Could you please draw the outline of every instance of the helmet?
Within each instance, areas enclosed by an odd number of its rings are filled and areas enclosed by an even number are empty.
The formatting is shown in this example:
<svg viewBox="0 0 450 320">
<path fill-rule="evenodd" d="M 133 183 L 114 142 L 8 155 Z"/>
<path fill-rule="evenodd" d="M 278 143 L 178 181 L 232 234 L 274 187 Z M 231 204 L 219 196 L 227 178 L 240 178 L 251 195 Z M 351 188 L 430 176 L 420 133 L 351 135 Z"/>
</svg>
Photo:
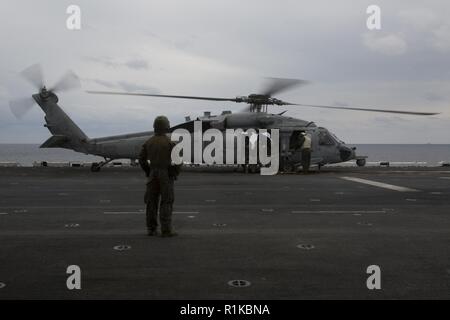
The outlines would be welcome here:
<svg viewBox="0 0 450 320">
<path fill-rule="evenodd" d="M 170 124 L 168 118 L 164 116 L 159 116 L 155 118 L 153 126 L 156 133 L 165 133 L 169 130 L 170 126 Z"/>
</svg>

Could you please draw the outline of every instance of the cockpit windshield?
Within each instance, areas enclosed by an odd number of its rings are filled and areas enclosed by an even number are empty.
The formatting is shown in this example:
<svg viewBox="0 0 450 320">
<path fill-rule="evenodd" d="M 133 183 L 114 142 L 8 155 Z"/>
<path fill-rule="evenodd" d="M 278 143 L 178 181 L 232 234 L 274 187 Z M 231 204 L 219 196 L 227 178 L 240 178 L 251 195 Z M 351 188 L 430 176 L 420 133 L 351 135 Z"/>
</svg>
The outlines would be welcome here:
<svg viewBox="0 0 450 320">
<path fill-rule="evenodd" d="M 321 129 L 319 133 L 319 145 L 329 145 L 327 146 L 335 145 L 341 141 L 336 137 L 336 136 L 325 129 Z"/>
<path fill-rule="evenodd" d="M 341 144 L 345 144 L 346 143 L 341 140 L 334 134 L 330 132 L 329 132 L 331 135 L 335 140 L 336 141 Z"/>
</svg>

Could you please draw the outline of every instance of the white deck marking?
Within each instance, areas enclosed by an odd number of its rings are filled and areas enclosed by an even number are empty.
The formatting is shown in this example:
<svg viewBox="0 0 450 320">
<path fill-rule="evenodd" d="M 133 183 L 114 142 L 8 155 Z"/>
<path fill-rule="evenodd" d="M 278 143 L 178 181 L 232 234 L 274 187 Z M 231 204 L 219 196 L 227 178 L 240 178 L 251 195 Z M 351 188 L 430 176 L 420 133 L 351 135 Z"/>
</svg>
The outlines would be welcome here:
<svg viewBox="0 0 450 320">
<path fill-rule="evenodd" d="M 197 214 L 200 212 L 196 211 L 173 211 L 173 214 L 187 214 L 191 215 L 193 214 Z"/>
<path fill-rule="evenodd" d="M 112 215 L 129 214 L 144 214 L 144 212 L 142 211 L 123 211 L 119 212 L 104 212 L 104 214 Z"/>
<path fill-rule="evenodd" d="M 0 212 L 0 215 L 7 215 L 9 213 L 4 212 Z"/>
<path fill-rule="evenodd" d="M 300 214 L 316 213 L 327 214 L 373 214 L 386 213 L 386 211 L 384 210 L 371 210 L 373 211 L 367 210 L 358 210 L 354 211 L 348 210 L 305 210 L 301 211 L 291 211 L 291 213 Z"/>
<path fill-rule="evenodd" d="M 341 179 L 356 182 L 373 186 L 401 192 L 418 192 L 419 190 L 414 189 L 410 188 L 393 185 L 375 181 L 364 179 L 353 177 L 341 177 Z"/>
<path fill-rule="evenodd" d="M 440 177 L 440 179 L 450 179 L 450 177 Z"/>
<path fill-rule="evenodd" d="M 146 212 L 142 211 L 105 211 L 104 214 L 111 215 L 118 215 L 135 214 L 143 214 Z M 173 214 L 187 214 L 191 215 L 200 213 L 197 211 L 174 211 Z"/>
</svg>

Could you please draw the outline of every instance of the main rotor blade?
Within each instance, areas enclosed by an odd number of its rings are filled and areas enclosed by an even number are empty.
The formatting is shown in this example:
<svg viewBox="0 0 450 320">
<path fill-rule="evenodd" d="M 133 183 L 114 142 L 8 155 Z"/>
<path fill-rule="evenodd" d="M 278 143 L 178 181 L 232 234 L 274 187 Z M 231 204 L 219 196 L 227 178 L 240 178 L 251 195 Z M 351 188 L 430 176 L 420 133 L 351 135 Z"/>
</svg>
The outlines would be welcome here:
<svg viewBox="0 0 450 320">
<path fill-rule="evenodd" d="M 285 102 L 287 103 L 284 104 L 289 105 L 293 105 L 305 107 L 322 108 L 333 109 L 344 110 L 365 111 L 371 112 L 392 113 L 397 114 L 418 115 L 436 115 L 440 113 L 432 112 L 421 112 L 409 111 L 391 110 L 381 109 L 367 108 L 345 107 L 341 107 L 322 105 L 299 104 Z"/>
<path fill-rule="evenodd" d="M 81 84 L 80 80 L 76 74 L 72 71 L 70 70 L 66 72 L 66 74 L 49 90 L 58 92 L 81 88 Z"/>
<path fill-rule="evenodd" d="M 94 94 L 116 95 L 137 96 L 159 97 L 168 98 L 190 99 L 201 100 L 220 101 L 224 101 L 241 102 L 234 98 L 221 98 L 207 97 L 191 96 L 169 95 L 152 94 L 140 93 L 117 92 L 103 91 L 94 91 L 88 90 L 87 93 Z"/>
<path fill-rule="evenodd" d="M 26 97 L 28 98 L 23 98 L 10 101 L 9 104 L 11 110 L 15 117 L 19 119 L 23 117 L 26 113 L 30 111 L 33 106 L 35 102 L 31 97 Z"/>
<path fill-rule="evenodd" d="M 37 64 L 35 64 L 31 66 L 22 71 L 20 74 L 34 86 L 39 90 L 44 86 L 43 72 L 42 71 L 41 65 Z"/>
<path fill-rule="evenodd" d="M 261 93 L 265 95 L 272 96 L 283 91 L 290 89 L 291 87 L 305 85 L 309 83 L 308 81 L 296 79 L 274 78 L 266 78 L 268 82 L 268 83 L 265 88 Z"/>
</svg>

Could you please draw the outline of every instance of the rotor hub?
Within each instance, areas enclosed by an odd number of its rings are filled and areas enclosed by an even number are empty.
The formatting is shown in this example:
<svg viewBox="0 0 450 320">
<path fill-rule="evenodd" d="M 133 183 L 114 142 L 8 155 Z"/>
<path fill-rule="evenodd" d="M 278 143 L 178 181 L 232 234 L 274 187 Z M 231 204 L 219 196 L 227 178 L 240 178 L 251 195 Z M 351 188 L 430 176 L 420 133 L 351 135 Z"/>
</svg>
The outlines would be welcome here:
<svg viewBox="0 0 450 320">
<path fill-rule="evenodd" d="M 50 95 L 50 91 L 47 90 L 46 86 L 43 86 L 40 91 L 40 97 L 43 99 L 48 99 Z"/>
</svg>

